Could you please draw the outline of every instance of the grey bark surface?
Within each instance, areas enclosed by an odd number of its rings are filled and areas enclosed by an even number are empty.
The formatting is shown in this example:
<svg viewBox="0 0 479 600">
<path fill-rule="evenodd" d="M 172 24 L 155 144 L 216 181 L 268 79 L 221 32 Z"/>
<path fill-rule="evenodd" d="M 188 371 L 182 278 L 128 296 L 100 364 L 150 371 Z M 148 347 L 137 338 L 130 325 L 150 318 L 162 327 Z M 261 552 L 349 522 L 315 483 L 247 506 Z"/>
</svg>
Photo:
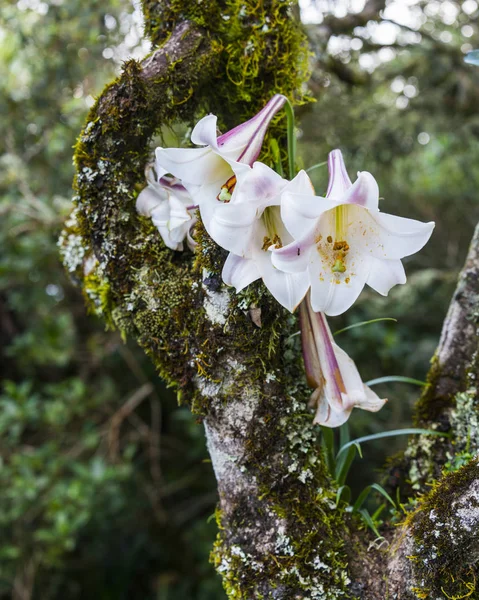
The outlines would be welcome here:
<svg viewBox="0 0 479 600">
<path fill-rule="evenodd" d="M 79 280 L 94 273 L 109 291 L 110 315 L 115 324 L 136 337 L 153 358 L 164 351 L 164 369 L 176 369 L 182 360 L 185 366 L 171 377 L 188 379 L 188 390 L 202 406 L 208 447 L 219 486 L 219 536 L 212 557 L 230 599 L 274 598 L 278 600 L 335 600 L 354 597 L 366 600 L 418 598 L 422 590 L 431 590 L 431 599 L 448 597 L 430 582 L 459 573 L 463 580 L 478 561 L 479 498 L 477 465 L 473 460 L 466 468 L 441 478 L 439 473 L 447 457 L 464 448 L 468 436 L 472 454 L 479 449 L 479 429 L 477 425 L 476 357 L 478 345 L 477 314 L 479 303 L 479 229 L 476 233 L 445 322 L 429 386 L 420 402 L 422 424 L 449 432 L 453 438 L 412 440 L 405 455 L 410 475 L 422 492 L 435 476 L 437 486 L 419 502 L 418 508 L 396 533 L 384 533 L 390 546 L 369 549 L 373 538 L 335 504 L 336 487 L 328 474 L 307 403 L 308 393 L 299 361 L 299 345 L 289 342 L 297 324 L 261 295 L 266 319 L 261 331 L 270 331 L 274 353 L 252 362 L 253 346 L 238 347 L 236 336 L 242 333 L 254 340 L 261 328 L 244 315 L 247 309 L 260 310 L 252 301 L 246 308 L 236 305 L 232 293 L 223 287 L 211 290 L 198 273 L 186 260 L 159 256 L 157 234 L 140 221 L 133 208 L 148 155 L 148 142 L 156 128 L 153 123 L 143 126 L 142 113 L 152 110 L 147 95 L 157 84 L 166 97 L 172 83 L 177 83 L 180 96 L 190 97 L 190 83 L 194 80 L 189 107 L 197 105 L 196 91 L 214 74 L 215 57 L 209 39 L 191 23 L 180 23 L 164 45 L 139 65 L 135 64 L 101 96 L 81 137 L 82 148 L 77 157 L 78 212 L 82 225 L 79 233 L 66 235 L 64 240 L 80 240 L 96 263 L 94 272 L 81 259 L 76 274 Z M 201 315 L 186 343 L 177 305 L 191 307 Z M 195 369 L 210 339 L 216 354 L 207 375 Z M 167 268 L 171 293 L 157 293 Z M 106 154 L 119 162 L 108 162 L 95 169 Z M 154 97 L 154 108 L 162 109 L 161 93 Z M 441 505 L 439 491 L 443 490 L 448 502 Z M 166 324 L 158 325 L 163 310 Z M 132 147 L 137 152 L 132 159 L 128 153 Z M 441 560 L 433 556 L 440 547 Z M 169 323 L 180 323 L 175 330 Z"/>
</svg>

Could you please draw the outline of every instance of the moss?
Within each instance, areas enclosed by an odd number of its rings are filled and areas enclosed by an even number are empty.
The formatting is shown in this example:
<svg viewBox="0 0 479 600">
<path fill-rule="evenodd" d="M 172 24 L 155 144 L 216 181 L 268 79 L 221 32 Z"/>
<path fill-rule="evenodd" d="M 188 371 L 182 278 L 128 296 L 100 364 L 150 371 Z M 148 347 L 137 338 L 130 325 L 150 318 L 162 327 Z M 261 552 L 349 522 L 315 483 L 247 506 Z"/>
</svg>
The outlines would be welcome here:
<svg viewBox="0 0 479 600">
<path fill-rule="evenodd" d="M 408 558 L 412 561 L 416 582 L 414 589 L 417 598 L 479 598 L 479 593 L 476 589 L 475 549 L 477 544 L 476 534 L 469 524 L 463 510 L 458 510 L 458 502 L 469 493 L 466 500 L 462 500 L 468 510 L 479 509 L 479 500 L 476 493 L 470 493 L 471 485 L 479 478 L 479 460 L 475 459 L 453 472 L 445 474 L 443 478 L 433 484 L 431 491 L 420 498 L 417 509 L 409 515 L 404 526 L 409 527 L 414 537 L 415 543 L 414 554 Z"/>
<path fill-rule="evenodd" d="M 306 101 L 301 90 L 308 73 L 309 58 L 304 35 L 290 16 L 291 3 L 284 0 L 223 0 L 166 0 L 162 2 L 143 1 L 147 33 L 156 45 L 171 39 L 173 30 L 186 19 L 195 25 L 184 30 L 189 52 L 179 58 L 174 43 L 161 76 L 146 78 L 139 62 L 126 61 L 122 75 L 106 88 L 91 111 L 75 150 L 76 219 L 73 232 L 65 232 L 61 243 L 66 264 L 71 256 L 72 274 L 80 282 L 90 307 L 111 325 L 136 338 L 154 362 L 161 376 L 178 391 L 179 402 L 189 402 L 193 411 L 203 416 L 227 403 L 243 389 L 257 390 L 260 401 L 259 415 L 247 433 L 248 442 L 242 468 L 254 473 L 261 494 L 237 505 L 217 543 L 212 558 L 223 578 L 229 598 L 271 598 L 267 589 L 288 590 L 316 600 L 349 597 L 345 555 L 342 541 L 345 527 L 342 513 L 334 508 L 329 479 L 319 458 L 318 433 L 304 405 L 309 395 L 299 361 L 299 340 L 289 336 L 298 329 L 296 319 L 281 307 L 258 281 L 238 295 L 221 284 L 221 271 L 226 253 L 212 242 L 199 221 L 195 234 L 198 244 L 195 254 L 167 250 L 151 221 L 136 214 L 135 199 L 145 184 L 144 169 L 151 155 L 150 141 L 162 128 L 180 122 L 190 124 L 208 111 L 218 114 L 223 131 L 249 118 L 276 93 L 285 93 L 295 104 Z M 242 541 L 234 537 L 246 520 L 265 515 L 285 522 L 270 554 L 261 556 L 255 547 L 244 548 Z M 282 158 L 286 158 L 285 116 L 279 114 L 270 127 L 261 158 L 271 165 L 269 138 L 277 139 Z M 224 362 L 239 365 L 230 385 L 219 385 L 213 406 L 199 390 L 223 380 Z M 220 298 L 228 309 L 215 321 L 212 303 Z M 94 267 L 87 262 L 96 256 Z M 81 250 L 74 254 L 79 241 Z"/>
<path fill-rule="evenodd" d="M 351 598 L 344 541 L 348 536 L 344 511 L 335 507 L 335 493 L 321 455 L 319 440 L 320 429 L 312 425 L 312 417 L 304 401 L 311 395 L 306 385 L 299 351 L 300 339 L 289 335 L 297 329 L 297 320 L 290 315 L 286 321 L 286 328 L 277 349 L 282 357 L 281 368 L 271 369 L 266 377 L 267 386 L 245 434 L 247 441 L 246 452 L 238 466 L 257 482 L 259 489 L 258 498 L 241 497 L 225 520 L 221 511 L 216 514 L 220 532 L 210 559 L 223 577 L 228 597 L 238 599 L 263 598 L 308 598 L 319 600 Z M 266 532 L 271 531 L 268 548 L 251 543 L 241 534 L 247 526 L 261 521 Z"/>
<path fill-rule="evenodd" d="M 75 279 L 81 282 L 88 305 L 108 323 L 137 338 L 168 383 L 182 389 L 182 398 L 194 401 L 194 410 L 204 414 L 208 408 L 191 384 L 194 374 L 211 379 L 223 349 L 234 340 L 245 356 L 250 352 L 254 379 L 265 373 L 264 358 L 273 356 L 284 312 L 272 303 L 259 284 L 248 292 L 262 313 L 263 327 L 251 330 L 248 307 L 233 296 L 226 328 L 215 327 L 206 321 L 202 307 L 206 289 L 201 284 L 202 276 L 208 271 L 207 285 L 218 286 L 225 253 L 212 243 L 200 224 L 197 231 L 199 246 L 195 260 L 188 252 L 178 254 L 165 249 L 158 234 L 147 220 L 136 215 L 135 198 L 144 185 L 144 168 L 150 156 L 149 141 L 159 128 L 180 121 L 192 122 L 207 110 L 218 113 L 223 126 L 234 125 L 249 117 L 277 91 L 301 101 L 299 90 L 306 74 L 308 58 L 303 34 L 289 15 L 289 2 L 274 0 L 267 2 L 173 2 L 144 2 L 147 29 L 155 44 L 166 40 L 175 26 L 187 18 L 205 29 L 199 34 L 186 30 L 190 51 L 180 59 L 170 54 L 170 63 L 161 76 L 151 79 L 145 78 L 140 64 L 133 60 L 125 62 L 122 75 L 105 89 L 91 110 L 75 151 L 76 176 L 74 184 L 77 204 L 75 241 L 84 252 L 74 270 Z M 93 249 L 98 260 L 98 268 L 85 276 L 84 264 Z M 271 134 L 284 142 L 282 116 L 272 124 Z M 208 328 L 208 344 L 203 346 L 205 328 Z M 64 261 L 68 262 L 64 237 Z"/>
</svg>

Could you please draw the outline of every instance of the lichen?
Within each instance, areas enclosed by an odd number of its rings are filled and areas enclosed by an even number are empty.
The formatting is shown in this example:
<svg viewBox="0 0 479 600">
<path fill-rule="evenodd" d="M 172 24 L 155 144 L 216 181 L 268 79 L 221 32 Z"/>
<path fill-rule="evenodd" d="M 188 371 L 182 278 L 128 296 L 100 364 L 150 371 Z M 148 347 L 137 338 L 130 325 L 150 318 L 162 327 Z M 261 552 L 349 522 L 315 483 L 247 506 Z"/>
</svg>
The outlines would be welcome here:
<svg viewBox="0 0 479 600">
<path fill-rule="evenodd" d="M 404 524 L 412 533 L 415 542 L 413 552 L 408 558 L 412 561 L 415 580 L 412 590 L 418 598 L 444 599 L 477 598 L 476 586 L 477 570 L 476 564 L 479 558 L 477 540 L 477 533 L 479 526 L 479 466 L 478 459 L 472 459 L 469 463 L 450 473 L 446 473 L 442 478 L 433 484 L 431 491 L 420 498 L 416 508 L 407 518 Z"/>
<path fill-rule="evenodd" d="M 299 339 L 291 335 L 298 327 L 295 318 L 288 317 L 280 346 L 283 358 L 282 369 L 271 370 L 263 379 L 268 393 L 261 393 L 263 388 L 257 385 L 255 389 L 248 388 L 247 398 L 253 394 L 251 407 L 244 410 L 254 411 L 246 420 L 246 430 L 241 432 L 246 441 L 246 452 L 235 460 L 234 468 L 241 472 L 257 490 L 257 498 L 240 494 L 226 516 L 220 511 L 216 514 L 220 532 L 210 559 L 223 577 L 228 597 L 237 599 L 298 597 L 320 600 L 351 598 L 344 540 L 349 535 L 343 509 L 336 507 L 334 488 L 327 472 L 320 449 L 318 428 L 313 426 L 310 412 L 306 405 L 308 393 L 302 368 L 299 359 Z M 248 528 L 257 529 L 254 536 L 244 534 Z M 252 536 L 257 542 L 251 545 Z M 241 402 L 248 405 L 243 396 Z"/>
<path fill-rule="evenodd" d="M 135 201 L 144 184 L 144 169 L 151 156 L 150 140 L 164 128 L 180 122 L 190 125 L 209 110 L 217 114 L 223 131 L 250 117 L 276 93 L 283 93 L 297 104 L 305 101 L 302 87 L 307 76 L 309 59 L 305 38 L 291 14 L 291 2 L 284 0 L 202 0 L 166 0 L 162 2 L 143 0 L 147 32 L 155 44 L 167 43 L 170 50 L 159 58 L 161 75 L 144 76 L 159 57 L 154 53 L 142 63 L 126 61 L 122 75 L 105 89 L 90 113 L 75 150 L 76 221 L 63 234 L 61 244 L 66 265 L 83 290 L 89 307 L 124 335 L 134 336 L 152 359 L 164 381 L 176 388 L 180 402 L 188 402 L 193 411 L 210 419 L 232 409 L 241 397 L 239 429 L 246 426 L 244 454 L 231 457 L 217 452 L 215 469 L 232 469 L 241 481 L 253 482 L 254 495 L 240 497 L 227 516 L 219 512 L 220 533 L 212 556 L 230 598 L 270 598 L 299 597 L 323 600 L 349 597 L 344 541 L 347 529 L 342 511 L 335 508 L 331 482 L 325 468 L 307 404 L 308 393 L 299 359 L 298 339 L 290 336 L 297 328 L 296 318 L 278 305 L 259 280 L 239 294 L 221 284 L 221 270 L 227 253 L 212 242 L 199 220 L 195 230 L 196 252 L 173 252 L 165 247 L 151 221 L 136 214 Z M 271 523 L 269 552 L 263 552 L 240 534 L 254 519 Z M 261 158 L 271 165 L 270 139 L 275 138 L 286 163 L 285 115 L 280 114 L 272 121 Z M 245 425 L 249 404 L 254 415 Z M 77 250 L 80 239 L 85 251 Z"/>
</svg>

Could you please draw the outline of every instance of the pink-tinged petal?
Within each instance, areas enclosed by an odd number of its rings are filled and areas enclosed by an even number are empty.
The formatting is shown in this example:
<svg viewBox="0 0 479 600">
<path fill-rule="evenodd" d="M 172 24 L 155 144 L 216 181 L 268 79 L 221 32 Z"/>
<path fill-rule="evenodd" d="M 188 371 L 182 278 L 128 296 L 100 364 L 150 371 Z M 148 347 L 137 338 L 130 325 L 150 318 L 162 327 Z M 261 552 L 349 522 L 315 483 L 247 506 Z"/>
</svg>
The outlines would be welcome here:
<svg viewBox="0 0 479 600">
<path fill-rule="evenodd" d="M 343 349 L 333 342 L 332 344 L 335 356 L 339 366 L 344 385 L 346 391 L 342 394 L 343 406 L 346 408 L 352 408 L 359 405 L 363 401 L 365 401 L 363 383 L 356 366 L 354 362 Z"/>
<path fill-rule="evenodd" d="M 360 172 L 356 181 L 343 195 L 340 203 L 353 204 L 369 209 L 367 210 L 377 211 L 379 203 L 379 188 L 377 182 L 371 174 L 367 172 Z"/>
<path fill-rule="evenodd" d="M 308 196 L 315 196 L 314 187 L 306 171 L 302 170 L 289 182 L 283 191 L 301 195 Z"/>
<path fill-rule="evenodd" d="M 219 153 L 226 158 L 251 165 L 254 163 L 260 153 L 265 134 L 272 119 L 283 106 L 286 101 L 284 96 L 277 94 L 266 104 L 264 108 L 251 119 L 220 136 L 217 140 Z"/>
<path fill-rule="evenodd" d="M 403 265 L 400 260 L 383 260 L 371 257 L 369 260 L 371 265 L 369 275 L 366 283 L 373 289 L 383 296 L 387 296 L 391 288 L 397 284 L 406 284 L 406 276 Z"/>
<path fill-rule="evenodd" d="M 154 185 L 169 191 L 177 197 L 185 201 L 190 199 L 190 195 L 179 179 L 175 177 L 165 175 L 158 179 L 158 182 Z"/>
<path fill-rule="evenodd" d="M 281 193 L 287 183 L 284 179 L 273 170 L 260 162 L 255 162 L 252 168 L 247 171 L 242 178 L 238 181 L 235 189 L 236 193 L 230 204 L 248 202 L 256 206 L 258 216 L 260 216 L 264 209 L 269 206 L 280 206 Z"/>
<path fill-rule="evenodd" d="M 251 257 L 252 247 L 255 232 L 256 208 L 254 202 L 234 203 L 230 202 L 225 204 L 217 201 L 217 205 L 213 212 L 209 221 L 208 231 L 213 240 L 223 248 L 241 257 Z M 258 241 L 260 247 L 262 242 Z"/>
<path fill-rule="evenodd" d="M 348 420 L 352 411 L 352 408 L 334 411 L 328 401 L 327 397 L 321 389 L 319 389 L 314 391 L 311 400 L 317 404 L 317 408 L 313 423 L 316 424 L 332 428 L 341 426 Z"/>
<path fill-rule="evenodd" d="M 314 260 L 309 268 L 311 284 L 311 304 L 315 312 L 323 312 L 329 316 L 336 316 L 342 314 L 351 307 L 359 296 L 369 276 L 370 266 L 368 258 L 351 252 L 351 257 L 348 257 L 348 264 L 349 268 L 346 273 L 334 273 L 329 269 L 325 268 L 318 255 L 314 256 Z"/>
<path fill-rule="evenodd" d="M 157 148 L 155 153 L 156 155 L 156 168 L 158 173 L 162 171 L 171 174 L 180 179 L 185 187 L 190 191 L 188 185 L 190 183 L 196 186 L 217 181 L 225 182 L 232 174 L 231 168 L 228 163 L 214 153 L 209 147 L 192 149 L 190 148 L 185 149 L 179 148 Z"/>
<path fill-rule="evenodd" d="M 305 271 L 310 264 L 312 251 L 314 244 L 315 231 L 312 231 L 302 239 L 292 242 L 282 248 L 273 250 L 271 259 L 274 266 L 280 270 L 289 273 L 300 273 Z"/>
<path fill-rule="evenodd" d="M 433 222 L 423 223 L 416 220 L 395 216 L 378 212 L 369 212 L 372 228 L 368 250 L 372 256 L 380 259 L 397 260 L 415 253 L 419 251 L 427 242 L 431 236 L 435 223 Z"/>
<path fill-rule="evenodd" d="M 170 209 L 169 223 L 168 225 L 170 230 L 173 230 L 177 228 L 182 226 L 192 218 L 185 205 L 181 200 L 174 196 L 170 194 L 169 203 L 169 211 Z"/>
<path fill-rule="evenodd" d="M 222 272 L 222 278 L 225 284 L 235 287 L 237 292 L 241 291 L 251 283 L 260 277 L 260 274 L 256 265 L 253 260 L 240 257 L 230 253 L 225 261 Z"/>
<path fill-rule="evenodd" d="M 308 307 L 309 300 L 305 300 L 300 304 L 299 309 L 300 325 L 302 349 L 307 382 L 312 389 L 323 388 L 325 383 L 318 352 L 316 346 L 312 324 Z"/>
<path fill-rule="evenodd" d="M 255 247 L 253 253 L 253 257 L 266 287 L 278 302 L 288 310 L 293 313 L 303 299 L 309 288 L 309 279 L 306 272 L 302 273 L 289 274 L 278 270 L 273 265 L 271 261 L 271 252 L 262 250 Z"/>
<path fill-rule="evenodd" d="M 311 306 L 309 309 L 311 321 L 317 349 L 325 381 L 324 392 L 333 411 L 340 412 L 345 408 L 351 408 L 343 404 L 343 398 L 346 393 L 346 389 L 340 367 L 334 349 L 332 336 L 326 319 L 323 313 L 314 313 Z"/>
<path fill-rule="evenodd" d="M 286 191 L 281 196 L 281 217 L 287 229 L 294 239 L 300 239 L 316 224 L 319 217 L 326 211 L 337 207 L 337 202 L 322 197 L 293 193 Z"/>
<path fill-rule="evenodd" d="M 218 150 L 217 135 L 217 117 L 211 113 L 199 121 L 194 128 L 191 134 L 191 140 L 194 144 L 202 146 L 209 146 L 213 149 Z"/>
<path fill-rule="evenodd" d="M 352 184 L 346 169 L 342 153 L 338 148 L 329 153 L 328 160 L 329 180 L 326 197 L 340 201 L 345 192 L 352 186 Z"/>
<path fill-rule="evenodd" d="M 380 410 L 385 404 L 389 400 L 385 399 L 380 399 L 367 385 L 363 384 L 364 399 L 360 401 L 357 407 L 370 412 L 376 412 Z"/>
<path fill-rule="evenodd" d="M 152 187 L 148 186 L 138 195 L 136 203 L 136 208 L 137 212 L 143 216 L 150 217 L 153 210 L 159 203 L 166 202 L 167 197 L 167 193 L 165 191 L 164 197 L 159 196 L 159 195 Z"/>
</svg>

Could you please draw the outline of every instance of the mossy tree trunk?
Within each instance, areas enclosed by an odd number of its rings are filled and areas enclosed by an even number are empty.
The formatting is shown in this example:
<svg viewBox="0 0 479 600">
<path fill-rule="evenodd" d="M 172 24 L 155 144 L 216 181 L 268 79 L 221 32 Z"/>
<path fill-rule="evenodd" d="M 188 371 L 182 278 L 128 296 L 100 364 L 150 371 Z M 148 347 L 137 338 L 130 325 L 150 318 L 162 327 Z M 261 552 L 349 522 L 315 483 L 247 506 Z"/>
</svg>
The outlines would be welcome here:
<svg viewBox="0 0 479 600">
<path fill-rule="evenodd" d="M 290 3 L 282 0 L 251 1 L 166 0 L 144 3 L 147 32 L 158 48 L 141 63 L 129 61 L 119 79 L 106 88 L 91 111 L 76 148 L 75 208 L 61 237 L 62 259 L 75 281 L 81 285 L 89 307 L 124 334 L 135 337 L 155 363 L 161 376 L 177 388 L 179 398 L 202 416 L 219 491 L 218 523 L 219 536 L 211 557 L 231 598 L 322 599 L 355 598 L 446 598 L 473 581 L 477 553 L 475 508 L 477 464 L 470 458 L 479 445 L 479 429 L 470 427 L 476 417 L 475 369 L 477 285 L 477 235 L 448 318 L 427 391 L 419 404 L 417 419 L 424 425 L 449 431 L 455 436 L 445 441 L 426 438 L 411 442 L 403 464 L 418 491 L 438 476 L 444 463 L 458 457 L 468 464 L 438 481 L 395 537 L 384 533 L 392 542 L 390 552 L 368 548 L 371 537 L 335 505 L 336 489 L 328 474 L 318 443 L 318 428 L 312 426 L 297 336 L 291 337 L 298 327 L 296 317 L 285 313 L 258 282 L 238 296 L 221 284 L 220 272 L 225 256 L 199 225 L 197 253 L 176 253 L 166 249 L 153 225 L 135 212 L 135 198 L 144 185 L 144 169 L 151 155 L 150 140 L 165 125 L 193 121 L 207 111 L 216 112 L 225 128 L 249 117 L 278 91 L 301 103 L 300 88 L 306 77 L 308 55 L 303 35 L 293 18 Z M 285 148 L 284 124 L 278 116 L 269 133 Z"/>
</svg>

